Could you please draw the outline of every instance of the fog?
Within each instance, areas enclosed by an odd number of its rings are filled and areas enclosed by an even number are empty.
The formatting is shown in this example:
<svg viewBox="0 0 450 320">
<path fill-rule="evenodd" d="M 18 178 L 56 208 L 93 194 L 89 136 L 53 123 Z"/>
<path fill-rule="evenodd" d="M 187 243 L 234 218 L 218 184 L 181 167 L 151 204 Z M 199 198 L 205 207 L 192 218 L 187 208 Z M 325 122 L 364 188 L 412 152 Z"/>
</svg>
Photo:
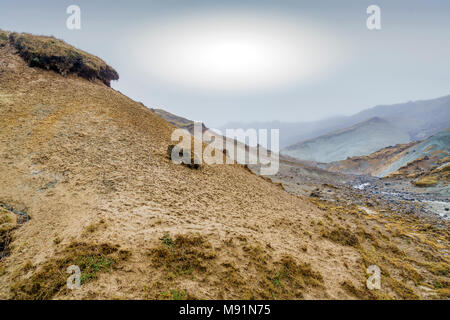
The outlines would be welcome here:
<svg viewBox="0 0 450 320">
<path fill-rule="evenodd" d="M 81 30 L 67 30 L 66 25 L 66 8 L 73 3 L 69 1 L 18 1 L 3 3 L 0 13 L 0 28 L 5 30 L 53 35 L 102 58 L 119 72 L 121 79 L 113 84 L 114 88 L 149 107 L 161 108 L 178 115 L 204 122 L 210 127 L 219 127 L 229 122 L 280 121 L 298 122 L 316 120 L 338 115 L 349 115 L 379 104 L 390 104 L 422 99 L 428 99 L 449 94 L 450 82 L 450 3 L 441 1 L 287 1 L 130 1 L 121 3 L 108 1 L 76 1 L 81 9 Z M 381 9 L 381 30 L 369 30 L 366 26 L 367 6 L 377 4 Z"/>
</svg>

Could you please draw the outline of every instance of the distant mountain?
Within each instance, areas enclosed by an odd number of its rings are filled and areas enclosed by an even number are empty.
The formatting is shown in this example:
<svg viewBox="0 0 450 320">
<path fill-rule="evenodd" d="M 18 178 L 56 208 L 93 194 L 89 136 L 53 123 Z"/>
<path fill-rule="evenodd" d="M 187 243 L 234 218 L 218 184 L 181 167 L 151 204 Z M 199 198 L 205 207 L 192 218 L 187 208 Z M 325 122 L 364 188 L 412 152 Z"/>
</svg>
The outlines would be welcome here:
<svg viewBox="0 0 450 320">
<path fill-rule="evenodd" d="M 450 95 L 435 99 L 418 101 L 392 105 L 381 105 L 363 111 L 351 116 L 334 117 L 314 122 L 278 122 L 280 121 L 245 123 L 237 122 L 229 123 L 221 128 L 241 128 L 245 129 L 252 128 L 258 129 L 263 128 L 271 129 L 275 128 L 280 129 L 280 146 L 283 148 L 330 133 L 334 131 L 347 128 L 375 117 L 382 118 L 389 121 L 397 126 L 402 131 L 408 134 L 412 141 L 425 139 L 450 126 Z"/>
<path fill-rule="evenodd" d="M 341 160 L 354 156 L 364 154 L 369 154 L 378 150 L 386 146 L 410 142 L 410 138 L 408 134 L 398 128 L 389 121 L 376 117 L 366 121 L 345 129 L 332 132 L 328 134 L 293 145 L 283 150 L 283 154 L 304 160 L 308 160 L 320 162 L 329 162 Z"/>
<path fill-rule="evenodd" d="M 406 132 L 410 135 L 411 140 L 420 140 L 425 139 L 449 127 L 450 127 L 450 95 L 436 99 L 419 101 L 393 105 L 387 105 L 379 106 L 360 112 L 351 118 L 359 122 L 372 117 L 380 117 L 389 120 L 399 128 Z"/>
</svg>

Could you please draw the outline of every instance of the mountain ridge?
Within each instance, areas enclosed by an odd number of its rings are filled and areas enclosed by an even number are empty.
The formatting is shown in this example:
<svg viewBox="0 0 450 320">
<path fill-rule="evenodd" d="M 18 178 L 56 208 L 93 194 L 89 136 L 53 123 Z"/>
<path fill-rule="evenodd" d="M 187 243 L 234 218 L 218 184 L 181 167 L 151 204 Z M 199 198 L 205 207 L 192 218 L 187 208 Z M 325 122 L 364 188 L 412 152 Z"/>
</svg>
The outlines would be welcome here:
<svg viewBox="0 0 450 320">
<path fill-rule="evenodd" d="M 352 156 L 363 155 L 372 153 L 388 145 L 393 145 L 409 142 L 409 137 L 389 121 L 383 119 L 378 117 L 374 117 L 347 128 L 342 129 L 293 145 L 282 150 L 282 153 L 295 158 L 320 162 L 331 162 L 345 159 Z"/>
<path fill-rule="evenodd" d="M 269 122 L 254 122 L 249 124 L 240 122 L 229 123 L 223 126 L 223 128 L 241 128 L 245 129 L 255 127 L 255 128 L 280 129 L 280 142 L 281 148 L 286 148 L 292 145 L 306 141 L 326 134 L 331 132 L 349 127 L 374 117 L 380 117 L 395 123 L 401 129 L 410 135 L 411 140 L 422 140 L 448 127 L 450 123 L 450 95 L 446 95 L 435 99 L 411 101 L 404 103 L 399 103 L 391 105 L 379 105 L 359 112 L 350 116 L 336 116 L 317 121 L 307 122 L 285 122 L 281 121 Z"/>
</svg>

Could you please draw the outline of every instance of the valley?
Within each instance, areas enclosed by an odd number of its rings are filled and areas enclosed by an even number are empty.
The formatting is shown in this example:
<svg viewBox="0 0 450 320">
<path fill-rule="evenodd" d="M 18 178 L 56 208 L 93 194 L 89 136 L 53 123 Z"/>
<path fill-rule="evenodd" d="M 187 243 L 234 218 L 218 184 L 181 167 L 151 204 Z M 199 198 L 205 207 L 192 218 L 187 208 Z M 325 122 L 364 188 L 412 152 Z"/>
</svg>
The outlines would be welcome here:
<svg viewBox="0 0 450 320">
<path fill-rule="evenodd" d="M 448 187 L 439 187 L 423 188 L 415 186 L 408 180 L 403 180 L 388 178 L 381 178 L 364 175 L 336 174 L 312 174 L 313 169 L 306 170 L 291 162 L 290 164 L 281 162 L 280 173 L 270 178 L 277 183 L 282 183 L 284 188 L 289 192 L 300 196 L 313 197 L 328 201 L 344 201 L 360 206 L 367 206 L 372 207 L 373 203 L 381 203 L 391 211 L 401 214 L 415 214 L 436 219 L 436 223 L 440 224 L 442 219 L 450 219 L 450 196 Z"/>
<path fill-rule="evenodd" d="M 118 78 L 117 72 L 102 60 L 55 38 L 0 31 L 0 299 L 32 300 L 113 299 L 187 300 L 228 299 L 272 300 L 329 299 L 450 299 L 449 251 L 450 237 L 449 219 L 441 211 L 446 211 L 448 201 L 447 160 L 440 145 L 423 150 L 434 154 L 413 167 L 393 166 L 398 174 L 384 177 L 350 174 L 342 169 L 331 170 L 323 163 L 295 159 L 281 154 L 278 174 L 269 177 L 258 175 L 258 167 L 235 162 L 225 165 L 186 166 L 174 163 L 167 152 L 174 143 L 170 137 L 178 126 L 190 129 L 191 123 L 166 112 L 146 107 L 110 87 L 110 81 Z M 80 288 L 75 290 L 68 287 L 66 269 L 77 265 L 81 271 Z M 381 268 L 381 289 L 369 290 L 367 281 L 372 265 Z M 404 152 L 418 143 L 390 153 L 394 164 Z M 335 167 L 352 167 L 357 160 L 346 159 Z M 443 131 L 435 129 L 422 143 Z M 227 150 L 217 149 L 221 156 L 227 157 Z M 242 144 L 237 144 L 239 148 L 255 151 Z"/>
</svg>

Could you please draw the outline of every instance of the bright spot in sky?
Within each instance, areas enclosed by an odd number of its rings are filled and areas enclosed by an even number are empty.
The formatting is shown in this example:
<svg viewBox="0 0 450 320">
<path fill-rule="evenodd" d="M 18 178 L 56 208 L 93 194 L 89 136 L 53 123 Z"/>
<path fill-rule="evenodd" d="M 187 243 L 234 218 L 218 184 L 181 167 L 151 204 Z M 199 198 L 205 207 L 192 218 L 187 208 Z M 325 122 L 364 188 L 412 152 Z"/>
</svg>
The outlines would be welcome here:
<svg viewBox="0 0 450 320">
<path fill-rule="evenodd" d="M 150 76 L 160 81 L 190 89 L 211 90 L 257 90 L 287 86 L 303 81 L 309 81 L 318 76 L 333 65 L 339 53 L 332 35 L 301 21 L 291 20 L 285 17 L 267 14 L 259 15 L 230 13 L 198 14 L 170 19 L 162 19 L 146 26 L 135 42 L 137 46 L 134 51 L 139 53 L 136 58 Z"/>
</svg>

